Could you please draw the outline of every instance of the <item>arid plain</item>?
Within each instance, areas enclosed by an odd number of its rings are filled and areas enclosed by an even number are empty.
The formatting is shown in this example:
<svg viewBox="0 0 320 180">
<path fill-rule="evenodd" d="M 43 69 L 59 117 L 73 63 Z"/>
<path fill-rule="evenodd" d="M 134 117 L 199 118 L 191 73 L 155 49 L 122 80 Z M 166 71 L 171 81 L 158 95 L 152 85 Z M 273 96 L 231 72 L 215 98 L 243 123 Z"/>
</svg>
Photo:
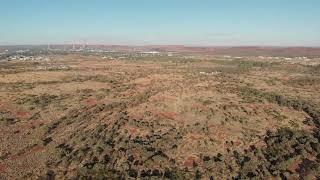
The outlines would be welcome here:
<svg viewBox="0 0 320 180">
<path fill-rule="evenodd" d="M 225 179 L 230 178 L 286 178 L 291 179 L 308 178 L 312 179 L 320 176 L 320 146 L 319 142 L 320 108 L 320 59 L 299 60 L 272 58 L 267 60 L 256 57 L 241 58 L 205 56 L 184 57 L 176 56 L 110 59 L 95 55 L 72 54 L 70 55 L 49 55 L 49 61 L 4 61 L 0 63 L 0 179 L 51 178 L 63 179 L 78 178 L 134 178 L 147 179 L 162 178 L 166 179 L 215 178 Z"/>
</svg>

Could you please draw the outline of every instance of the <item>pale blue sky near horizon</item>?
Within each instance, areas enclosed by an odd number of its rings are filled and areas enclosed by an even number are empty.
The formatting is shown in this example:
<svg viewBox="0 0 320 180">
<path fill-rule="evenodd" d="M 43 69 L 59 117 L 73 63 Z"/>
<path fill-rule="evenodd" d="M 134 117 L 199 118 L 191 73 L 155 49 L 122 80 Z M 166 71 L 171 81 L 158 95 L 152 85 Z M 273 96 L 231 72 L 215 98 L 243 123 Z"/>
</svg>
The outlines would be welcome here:
<svg viewBox="0 0 320 180">
<path fill-rule="evenodd" d="M 86 42 L 92 44 L 148 45 L 186 45 L 209 46 L 246 46 L 250 45 L 271 46 L 320 46 L 320 0 L 314 0 L 194 0 L 107 0 L 0 0 L 0 44 L 4 45 L 15 44 L 56 44 L 78 42 Z"/>
</svg>

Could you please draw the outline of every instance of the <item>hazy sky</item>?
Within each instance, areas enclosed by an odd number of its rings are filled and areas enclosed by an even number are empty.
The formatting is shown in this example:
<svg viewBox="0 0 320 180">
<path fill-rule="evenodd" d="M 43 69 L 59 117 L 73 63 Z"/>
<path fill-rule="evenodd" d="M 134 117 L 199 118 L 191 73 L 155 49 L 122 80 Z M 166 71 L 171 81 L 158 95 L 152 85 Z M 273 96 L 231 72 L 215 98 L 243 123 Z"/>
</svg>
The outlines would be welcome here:
<svg viewBox="0 0 320 180">
<path fill-rule="evenodd" d="M 251 45 L 300 46 L 320 46 L 320 0 L 0 0 L 0 44 L 32 44 L 67 43 L 87 41 L 89 43 L 144 45 L 145 44 L 174 44 L 197 45 Z"/>
</svg>

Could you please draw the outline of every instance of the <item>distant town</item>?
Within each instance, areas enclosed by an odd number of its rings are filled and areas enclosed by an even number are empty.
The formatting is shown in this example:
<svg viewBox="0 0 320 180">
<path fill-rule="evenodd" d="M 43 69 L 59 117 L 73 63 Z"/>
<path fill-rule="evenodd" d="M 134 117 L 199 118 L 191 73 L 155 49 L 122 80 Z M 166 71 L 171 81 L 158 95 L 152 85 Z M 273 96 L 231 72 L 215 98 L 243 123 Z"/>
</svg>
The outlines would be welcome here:
<svg viewBox="0 0 320 180">
<path fill-rule="evenodd" d="M 49 45 L 27 46 L 0 46 L 0 60 L 11 61 L 50 61 L 49 56 L 54 54 L 61 55 L 73 54 L 88 55 L 101 56 L 102 59 L 111 60 L 119 60 L 123 59 L 130 60 L 134 60 L 138 58 L 149 57 L 176 57 L 188 59 L 198 58 L 199 59 L 205 58 L 209 59 L 213 57 L 225 60 L 248 59 L 258 61 L 280 62 L 287 64 L 318 65 L 320 57 L 320 48 L 279 47 L 201 47 L 175 46 L 131 46 L 109 45 L 101 45 L 73 44 L 71 45 Z"/>
</svg>

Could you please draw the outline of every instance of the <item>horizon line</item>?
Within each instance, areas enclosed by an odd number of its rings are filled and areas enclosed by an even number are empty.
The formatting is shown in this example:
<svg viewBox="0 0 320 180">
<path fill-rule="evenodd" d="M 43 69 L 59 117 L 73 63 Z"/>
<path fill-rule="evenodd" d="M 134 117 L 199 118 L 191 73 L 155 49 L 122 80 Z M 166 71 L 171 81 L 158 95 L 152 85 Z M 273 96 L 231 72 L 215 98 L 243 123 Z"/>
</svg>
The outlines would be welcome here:
<svg viewBox="0 0 320 180">
<path fill-rule="evenodd" d="M 135 44 L 137 45 L 131 44 L 110 44 L 95 43 L 91 44 L 86 44 L 86 46 L 119 46 L 138 47 L 149 47 L 153 46 L 164 47 L 194 47 L 205 48 L 224 47 L 230 47 L 228 48 L 237 47 L 250 47 L 269 48 L 320 48 L 320 45 L 313 46 L 311 45 L 197 45 L 177 44 L 157 44 L 141 45 Z M 54 44 L 49 43 L 45 44 L 41 43 L 37 44 L 0 44 L 1 47 L 6 46 L 46 46 L 51 45 L 49 46 L 69 45 L 83 45 L 83 43 L 52 43 Z"/>
</svg>

